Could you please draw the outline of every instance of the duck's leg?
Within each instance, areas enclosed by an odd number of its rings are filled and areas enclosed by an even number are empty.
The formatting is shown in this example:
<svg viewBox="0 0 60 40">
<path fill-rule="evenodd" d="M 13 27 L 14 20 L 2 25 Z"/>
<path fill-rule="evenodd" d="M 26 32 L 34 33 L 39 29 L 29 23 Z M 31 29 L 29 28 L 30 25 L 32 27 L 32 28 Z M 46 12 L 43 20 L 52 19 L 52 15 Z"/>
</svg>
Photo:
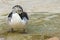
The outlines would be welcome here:
<svg viewBox="0 0 60 40">
<path fill-rule="evenodd" d="M 15 32 L 12 27 L 10 30 L 9 28 L 8 34 L 10 32 L 14 33 Z"/>
<path fill-rule="evenodd" d="M 19 33 L 23 34 L 27 34 L 27 33 L 26 29 L 23 29 L 22 32 Z"/>
</svg>

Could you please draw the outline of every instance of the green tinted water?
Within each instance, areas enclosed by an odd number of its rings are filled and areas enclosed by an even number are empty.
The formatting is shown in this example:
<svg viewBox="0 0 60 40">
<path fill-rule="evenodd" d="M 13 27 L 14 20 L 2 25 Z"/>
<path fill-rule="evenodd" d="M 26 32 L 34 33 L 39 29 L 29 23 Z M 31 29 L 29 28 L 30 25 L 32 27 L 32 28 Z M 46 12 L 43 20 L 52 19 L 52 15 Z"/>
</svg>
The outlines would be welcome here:
<svg viewBox="0 0 60 40">
<path fill-rule="evenodd" d="M 9 27 L 6 23 L 7 18 L 7 14 L 5 15 L 6 14 L 2 15 L 1 14 L 0 21 L 0 31 L 1 37 L 6 38 L 3 40 L 43 40 L 45 38 L 43 37 L 48 38 L 51 36 L 59 36 L 60 38 L 60 13 L 50 13 L 46 12 L 48 13 L 40 12 L 36 12 L 38 13 L 34 13 L 30 15 L 29 16 L 30 19 L 27 25 L 27 28 L 26 29 L 28 34 L 21 34 L 16 32 L 14 33 L 7 33 L 7 32 L 9 29 Z M 33 33 L 34 35 L 32 35 Z M 35 34 L 36 34 L 37 35 L 35 35 Z M 38 36 L 38 34 L 39 34 L 39 35 Z"/>
</svg>

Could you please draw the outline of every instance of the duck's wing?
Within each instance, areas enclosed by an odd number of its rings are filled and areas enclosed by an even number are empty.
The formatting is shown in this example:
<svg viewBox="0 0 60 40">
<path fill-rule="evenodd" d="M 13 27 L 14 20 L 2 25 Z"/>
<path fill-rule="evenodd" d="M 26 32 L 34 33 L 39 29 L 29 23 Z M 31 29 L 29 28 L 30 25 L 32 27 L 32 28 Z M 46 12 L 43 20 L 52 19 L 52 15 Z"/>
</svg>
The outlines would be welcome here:
<svg viewBox="0 0 60 40">
<path fill-rule="evenodd" d="M 12 15 L 12 11 L 8 16 L 8 21 L 11 21 Z"/>
<path fill-rule="evenodd" d="M 19 14 L 21 18 L 21 19 L 25 19 L 29 20 L 29 18 L 26 12 L 22 12 L 24 13 Z"/>
</svg>

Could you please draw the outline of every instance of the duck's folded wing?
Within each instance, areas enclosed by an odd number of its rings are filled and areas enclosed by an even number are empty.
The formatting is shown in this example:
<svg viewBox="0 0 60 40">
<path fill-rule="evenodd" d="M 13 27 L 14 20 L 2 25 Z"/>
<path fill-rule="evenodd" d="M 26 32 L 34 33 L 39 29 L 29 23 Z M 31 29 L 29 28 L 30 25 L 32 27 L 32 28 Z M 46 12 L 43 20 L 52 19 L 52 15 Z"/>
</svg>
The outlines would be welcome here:
<svg viewBox="0 0 60 40">
<path fill-rule="evenodd" d="M 29 18 L 26 12 L 22 12 L 24 13 L 24 17 L 28 18 L 26 19 L 29 20 Z"/>
<path fill-rule="evenodd" d="M 27 18 L 25 19 L 29 20 L 29 18 L 26 12 L 22 12 L 24 13 L 19 14 L 21 18 L 22 19 Z"/>
<path fill-rule="evenodd" d="M 12 11 L 8 16 L 8 21 L 11 21 L 12 15 Z"/>
</svg>

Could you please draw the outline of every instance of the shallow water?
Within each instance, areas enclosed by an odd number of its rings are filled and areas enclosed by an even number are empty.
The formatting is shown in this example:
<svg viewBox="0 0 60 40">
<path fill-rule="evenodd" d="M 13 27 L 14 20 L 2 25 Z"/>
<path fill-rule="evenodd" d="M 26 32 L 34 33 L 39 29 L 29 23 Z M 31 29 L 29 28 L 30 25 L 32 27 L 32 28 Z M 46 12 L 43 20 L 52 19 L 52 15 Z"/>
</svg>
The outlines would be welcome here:
<svg viewBox="0 0 60 40">
<path fill-rule="evenodd" d="M 53 13 L 45 12 L 47 13 L 42 12 L 38 12 L 34 13 L 33 11 L 33 14 L 29 15 L 30 20 L 29 21 L 27 25 L 27 28 L 26 29 L 28 34 L 22 34 L 15 32 L 17 33 L 7 33 L 7 32 L 9 29 L 8 25 L 6 24 L 7 20 L 6 22 L 7 18 L 7 14 L 5 15 L 1 15 L 0 20 L 0 34 L 1 34 L 3 38 L 6 38 L 3 40 L 10 40 L 8 39 L 13 40 L 21 40 L 19 39 L 24 40 L 29 40 L 27 39 L 32 40 L 34 39 L 35 40 L 39 39 L 37 40 L 43 40 L 45 38 L 43 37 L 48 38 L 53 36 L 57 36 L 60 37 L 60 13 Z M 32 34 L 33 34 L 33 35 L 32 36 Z M 35 34 L 36 34 L 36 35 L 35 36 Z M 38 36 L 38 34 L 39 34 L 39 35 Z M 37 37 L 37 38 L 36 39 L 36 37 Z"/>
</svg>

